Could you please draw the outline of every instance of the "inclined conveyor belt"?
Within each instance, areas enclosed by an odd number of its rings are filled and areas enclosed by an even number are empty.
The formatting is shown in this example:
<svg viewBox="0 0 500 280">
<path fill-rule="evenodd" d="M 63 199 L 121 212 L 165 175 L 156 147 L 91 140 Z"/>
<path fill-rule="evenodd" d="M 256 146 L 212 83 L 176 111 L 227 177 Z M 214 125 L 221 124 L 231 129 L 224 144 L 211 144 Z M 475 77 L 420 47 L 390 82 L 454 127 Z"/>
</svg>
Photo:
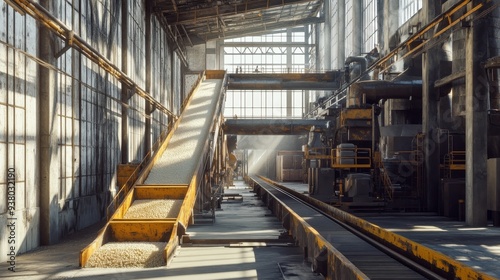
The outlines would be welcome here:
<svg viewBox="0 0 500 280">
<path fill-rule="evenodd" d="M 179 239 L 192 219 L 192 212 L 200 179 L 197 175 L 202 168 L 202 160 L 210 148 L 207 144 L 210 139 L 210 133 L 221 111 L 224 91 L 225 71 L 205 71 L 188 99 L 182 113 L 157 152 L 129 191 L 121 189 L 127 194 L 115 197 L 119 205 L 114 211 L 110 219 L 94 241 L 80 252 L 80 267 L 152 267 L 164 265 L 172 258 L 179 243 Z"/>
<path fill-rule="evenodd" d="M 181 184 L 189 184 L 195 172 L 197 160 L 202 156 L 203 148 L 208 138 L 214 114 L 216 110 L 217 102 L 222 85 L 222 80 L 218 79 L 208 79 L 202 82 L 198 90 L 193 93 L 192 99 L 189 105 L 182 114 L 179 125 L 172 137 L 167 149 L 153 167 L 148 177 L 144 183 L 145 185 L 160 184 L 164 185 Z"/>
</svg>

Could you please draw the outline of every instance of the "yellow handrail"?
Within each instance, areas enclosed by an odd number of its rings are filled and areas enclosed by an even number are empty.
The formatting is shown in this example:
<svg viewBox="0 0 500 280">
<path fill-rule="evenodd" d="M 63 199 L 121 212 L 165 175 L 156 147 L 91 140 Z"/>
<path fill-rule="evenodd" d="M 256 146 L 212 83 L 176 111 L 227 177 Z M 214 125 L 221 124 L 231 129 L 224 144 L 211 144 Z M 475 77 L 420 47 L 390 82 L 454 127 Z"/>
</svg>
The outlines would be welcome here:
<svg viewBox="0 0 500 280">
<path fill-rule="evenodd" d="M 358 148 L 339 148 L 331 150 L 331 168 L 371 168 L 372 164 L 371 153 L 371 148 Z"/>
<path fill-rule="evenodd" d="M 309 160 L 314 159 L 324 159 L 328 160 L 330 159 L 330 155 L 327 153 L 331 150 L 330 149 L 329 147 L 316 147 L 310 148 L 306 145 L 303 146 L 304 154 L 304 158 Z"/>
</svg>

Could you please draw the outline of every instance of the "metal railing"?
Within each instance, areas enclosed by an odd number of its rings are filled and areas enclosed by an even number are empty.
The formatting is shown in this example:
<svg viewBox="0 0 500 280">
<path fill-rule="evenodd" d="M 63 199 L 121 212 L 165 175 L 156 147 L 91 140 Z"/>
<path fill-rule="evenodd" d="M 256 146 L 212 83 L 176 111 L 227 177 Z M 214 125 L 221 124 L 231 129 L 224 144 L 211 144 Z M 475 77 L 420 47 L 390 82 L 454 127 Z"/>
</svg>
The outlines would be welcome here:
<svg viewBox="0 0 500 280">
<path fill-rule="evenodd" d="M 319 159 L 330 160 L 331 156 L 329 155 L 330 149 L 329 147 L 316 147 L 310 148 L 306 145 L 303 146 L 304 154 L 304 159 L 310 160 Z"/>
<path fill-rule="evenodd" d="M 158 151 L 161 145 L 165 140 L 171 130 L 171 125 L 169 125 L 169 128 L 162 133 L 158 139 L 153 145 L 150 151 L 146 155 L 140 163 L 139 163 L 123 185 L 119 186 L 119 191 L 115 195 L 111 201 L 107 208 L 107 220 L 109 221 L 112 216 L 127 194 L 133 187 L 140 174 L 144 169 L 148 165 L 152 159 L 154 154 Z"/>
<path fill-rule="evenodd" d="M 452 151 L 447 155 L 449 159 L 449 168 L 452 170 L 465 170 L 466 158 L 466 152 L 464 151 Z"/>
<path fill-rule="evenodd" d="M 369 148 L 360 148 L 354 147 L 356 148 L 337 148 L 331 150 L 331 168 L 371 168 L 372 164 L 371 149 Z"/>
<path fill-rule="evenodd" d="M 444 171 L 447 178 L 451 178 L 452 176 L 452 171 L 464 171 L 466 168 L 466 152 L 464 151 L 452 151 L 450 152 L 444 156 Z"/>
</svg>

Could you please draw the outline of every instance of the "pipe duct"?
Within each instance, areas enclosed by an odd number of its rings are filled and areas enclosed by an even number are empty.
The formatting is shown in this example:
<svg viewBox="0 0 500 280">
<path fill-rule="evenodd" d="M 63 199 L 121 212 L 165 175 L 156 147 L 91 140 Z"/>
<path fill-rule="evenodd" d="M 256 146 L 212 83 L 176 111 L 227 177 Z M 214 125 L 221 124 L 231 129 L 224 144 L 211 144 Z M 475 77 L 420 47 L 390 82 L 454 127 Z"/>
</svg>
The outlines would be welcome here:
<svg viewBox="0 0 500 280">
<path fill-rule="evenodd" d="M 412 98 L 417 99 L 421 99 L 422 95 L 422 80 L 400 80 L 396 81 L 374 80 L 370 80 L 368 81 L 360 81 L 352 84 L 349 88 L 348 92 L 347 107 L 360 107 L 365 104 L 372 104 L 376 103 L 382 99 L 407 99 Z"/>
<path fill-rule="evenodd" d="M 345 61 L 345 68 L 346 82 L 349 82 L 362 74 L 366 71 L 368 62 L 367 61 L 366 57 L 362 56 L 349 56 Z M 350 67 L 349 65 L 354 62 L 355 62 L 359 64 L 358 68 L 354 67 Z"/>
</svg>

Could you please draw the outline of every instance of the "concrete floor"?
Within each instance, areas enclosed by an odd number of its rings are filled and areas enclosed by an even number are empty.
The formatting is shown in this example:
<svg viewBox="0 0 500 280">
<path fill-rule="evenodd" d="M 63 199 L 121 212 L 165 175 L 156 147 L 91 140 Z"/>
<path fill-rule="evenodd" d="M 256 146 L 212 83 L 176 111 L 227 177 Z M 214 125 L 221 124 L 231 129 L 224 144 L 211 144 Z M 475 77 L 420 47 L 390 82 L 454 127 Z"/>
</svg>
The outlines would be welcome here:
<svg viewBox="0 0 500 280">
<path fill-rule="evenodd" d="M 446 217 L 425 213 L 353 213 L 357 216 L 381 227 L 401 235 L 432 249 L 452 257 L 461 262 L 478 270 L 500 279 L 500 227 L 495 227 L 491 226 L 478 228 L 470 227 L 466 226 L 464 222 L 456 221 Z M 306 192 L 308 188 L 306 184 L 296 183 L 283 183 L 283 185 L 299 192 Z"/>
<path fill-rule="evenodd" d="M 226 189 L 226 193 L 240 194 L 243 200 L 227 200 L 222 205 L 222 210 L 216 211 L 216 219 L 214 223 L 201 221 L 187 228 L 192 244 L 185 243 L 178 250 L 172 261 L 167 267 L 127 269 L 78 268 L 79 252 L 95 238 L 98 230 L 105 224 L 95 225 L 70 236 L 58 244 L 40 247 L 34 251 L 17 256 L 16 272 L 10 272 L 3 262 L 0 268 L 0 279 L 21 279 L 26 280 L 53 279 L 151 279 L 167 277 L 171 279 L 313 279 L 322 279 L 310 273 L 310 264 L 306 263 L 299 248 L 278 238 L 282 229 L 281 224 L 249 189 L 240 182 L 236 182 L 236 186 Z"/>
<path fill-rule="evenodd" d="M 186 230 L 192 243 L 183 244 L 170 264 L 166 267 L 143 269 L 94 269 L 78 267 L 79 251 L 92 241 L 103 224 L 98 224 L 70 236 L 57 245 L 39 247 L 34 251 L 17 256 L 16 272 L 9 272 L 5 263 L 0 264 L 0 278 L 29 280 L 44 279 L 153 279 L 167 276 L 171 279 L 319 279 L 321 278 L 311 274 L 308 263 L 304 261 L 301 250 L 288 242 L 279 238 L 282 228 L 281 224 L 249 189 L 240 182 L 236 182 L 236 186 L 226 189 L 226 193 L 240 194 L 243 200 L 226 200 L 222 205 L 222 210 L 216 212 L 216 219 L 214 223 L 200 220 Z M 365 219 L 443 253 L 500 279 L 500 228 L 491 227 L 481 228 L 466 227 L 464 223 L 437 216 L 405 214 L 378 215 L 364 214 Z M 298 184 L 294 188 L 299 190 L 305 186 Z"/>
<path fill-rule="evenodd" d="M 419 215 L 408 213 L 403 214 L 378 216 L 363 216 L 362 218 L 379 226 L 408 238 L 423 245 L 440 252 L 478 270 L 500 279 L 500 228 L 491 226 L 478 228 L 470 227 L 466 226 L 464 222 L 454 221 L 443 216 Z"/>
</svg>

